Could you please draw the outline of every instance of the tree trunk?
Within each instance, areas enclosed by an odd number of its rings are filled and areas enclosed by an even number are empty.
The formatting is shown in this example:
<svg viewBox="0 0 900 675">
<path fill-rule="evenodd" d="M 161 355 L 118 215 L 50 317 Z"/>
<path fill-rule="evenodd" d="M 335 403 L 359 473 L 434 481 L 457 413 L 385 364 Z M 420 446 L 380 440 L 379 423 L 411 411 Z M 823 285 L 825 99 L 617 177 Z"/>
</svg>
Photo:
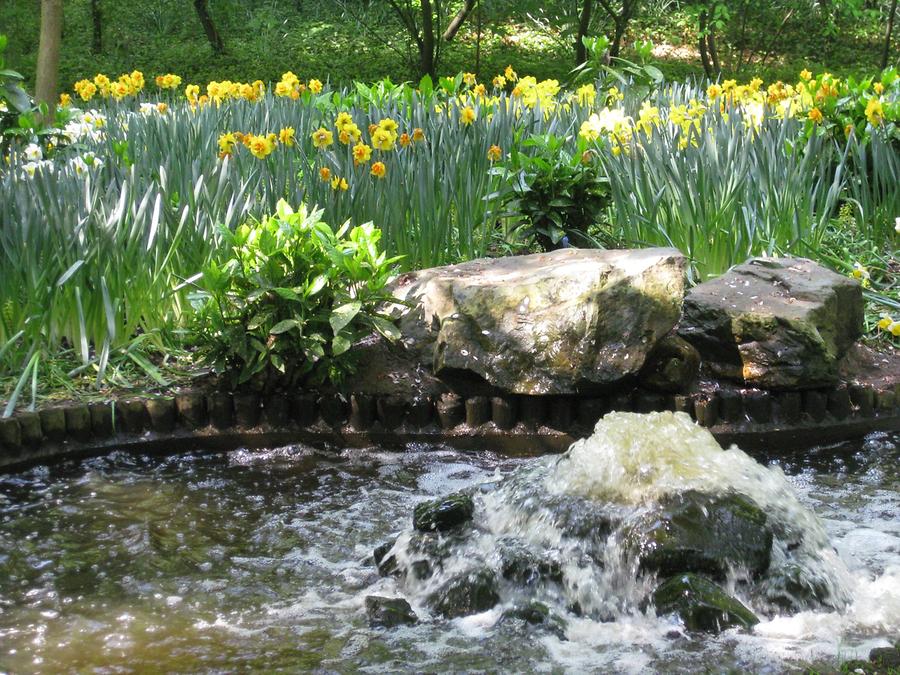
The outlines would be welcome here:
<svg viewBox="0 0 900 675">
<path fill-rule="evenodd" d="M 92 54 L 98 54 L 102 52 L 102 16 L 99 4 L 99 0 L 91 0 L 91 12 L 93 29 L 92 38 Z"/>
<path fill-rule="evenodd" d="M 423 75 L 427 74 L 433 78 L 435 77 L 436 64 L 435 61 L 435 45 L 434 22 L 431 0 L 421 0 L 422 20 L 422 39 L 419 43 L 420 67 Z"/>
<path fill-rule="evenodd" d="M 46 103 L 49 109 L 48 117 L 52 119 L 57 101 L 57 83 L 63 15 L 63 7 L 62 0 L 41 0 L 41 24 L 36 76 L 35 98 L 40 103 Z"/>
<path fill-rule="evenodd" d="M 443 40 L 447 42 L 452 41 L 474 7 L 478 0 L 465 0 L 463 6 L 450 22 L 443 35 Z"/>
<path fill-rule="evenodd" d="M 582 38 L 587 36 L 589 30 L 593 3 L 593 0 L 583 0 L 583 4 L 579 19 L 575 42 L 575 65 L 579 66 L 587 61 L 587 51 Z"/>
<path fill-rule="evenodd" d="M 208 8 L 207 0 L 194 0 L 194 6 L 199 19 L 214 53 L 221 54 L 224 52 L 224 43 L 213 22 L 210 14 Z"/>
<path fill-rule="evenodd" d="M 888 19 L 885 32 L 885 39 L 881 61 L 880 67 L 885 70 L 888 66 L 893 27 L 898 5 L 898 0 L 893 0 L 888 16 Z"/>
<path fill-rule="evenodd" d="M 707 48 L 707 15 L 705 11 L 701 11 L 698 18 L 699 24 L 699 42 L 698 46 L 705 73 L 708 79 L 713 79 L 713 72 Z"/>
<path fill-rule="evenodd" d="M 716 78 L 721 74 L 721 67 L 718 55 L 714 32 L 712 27 L 710 27 L 707 36 L 708 51 L 712 62 L 712 65 Z"/>
</svg>

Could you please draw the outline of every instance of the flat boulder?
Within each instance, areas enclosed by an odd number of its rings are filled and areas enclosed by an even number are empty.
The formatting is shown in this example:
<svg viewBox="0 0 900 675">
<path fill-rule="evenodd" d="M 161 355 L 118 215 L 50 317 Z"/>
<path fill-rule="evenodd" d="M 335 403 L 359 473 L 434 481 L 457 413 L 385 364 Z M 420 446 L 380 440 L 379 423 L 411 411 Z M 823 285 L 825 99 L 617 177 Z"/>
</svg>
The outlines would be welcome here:
<svg viewBox="0 0 900 675">
<path fill-rule="evenodd" d="M 839 362 L 853 343 L 862 335 L 864 309 L 861 286 L 857 281 L 829 270 L 809 260 L 800 258 L 754 258 L 711 281 L 700 284 L 687 293 L 684 303 L 684 315 L 678 333 L 698 349 L 712 374 L 756 386 L 773 389 L 818 387 L 837 383 L 839 376 Z"/>
<path fill-rule="evenodd" d="M 513 393 L 532 395 L 576 393 L 586 386 L 611 384 L 638 372 L 659 340 L 675 325 L 680 315 L 684 292 L 685 258 L 676 249 L 652 248 L 637 250 L 611 250 L 565 249 L 532 255 L 480 260 L 405 274 L 396 281 L 393 290 L 400 303 L 397 307 L 403 343 L 415 357 L 438 373 L 447 370 L 465 371 L 477 374 L 492 385 Z"/>
<path fill-rule="evenodd" d="M 366 613 L 369 619 L 370 626 L 390 628 L 403 625 L 412 625 L 418 622 L 418 618 L 407 601 L 401 598 L 390 598 L 379 596 L 366 596 L 365 601 Z"/>
</svg>

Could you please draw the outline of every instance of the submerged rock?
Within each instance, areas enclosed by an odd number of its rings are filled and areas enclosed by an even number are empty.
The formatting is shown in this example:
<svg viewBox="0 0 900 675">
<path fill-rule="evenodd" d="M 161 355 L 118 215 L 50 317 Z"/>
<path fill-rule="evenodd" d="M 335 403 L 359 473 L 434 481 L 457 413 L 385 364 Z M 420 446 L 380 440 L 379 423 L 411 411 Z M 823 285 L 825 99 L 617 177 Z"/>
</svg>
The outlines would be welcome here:
<svg viewBox="0 0 900 675">
<path fill-rule="evenodd" d="M 854 280 L 802 258 L 756 258 L 735 267 L 717 279 L 698 285 L 687 294 L 679 334 L 698 348 L 707 366 L 716 375 L 767 388 L 808 388 L 833 384 L 838 380 L 839 362 L 852 344 L 862 335 L 864 309 L 861 285 Z"/>
<path fill-rule="evenodd" d="M 576 393 L 582 385 L 613 383 L 638 372 L 657 342 L 672 329 L 680 315 L 684 291 L 685 258 L 676 249 L 609 250 L 564 249 L 548 253 L 495 259 L 482 259 L 447 267 L 428 269 L 402 276 L 394 287 L 395 296 L 404 303 L 400 324 L 403 341 L 413 354 L 437 373 L 449 369 L 473 372 L 505 391 L 531 395 Z"/>
<path fill-rule="evenodd" d="M 562 568 L 559 560 L 549 555 L 540 555 L 519 542 L 502 541 L 498 551 L 500 573 L 503 579 L 524 586 L 532 586 L 542 581 L 548 581 L 558 583 L 562 582 Z"/>
<path fill-rule="evenodd" d="M 429 596 L 428 603 L 438 613 L 448 618 L 454 618 L 482 612 L 492 608 L 500 599 L 497 590 L 497 581 L 494 572 L 487 568 L 481 568 L 460 576 L 454 577 L 441 586 L 438 590 Z"/>
<path fill-rule="evenodd" d="M 366 596 L 365 601 L 365 606 L 370 626 L 391 628 L 401 625 L 414 625 L 419 619 L 407 601 L 401 598 L 388 598 L 380 596 Z"/>
<path fill-rule="evenodd" d="M 708 580 L 693 574 L 684 574 L 669 579 L 657 588 L 651 597 L 658 615 L 677 614 L 689 630 L 712 632 L 716 633 L 732 627 L 750 628 L 760 622 L 755 614 L 736 599 L 730 596 L 719 586 Z"/>
<path fill-rule="evenodd" d="M 708 495 L 693 490 L 670 497 L 644 511 L 625 527 L 625 546 L 636 554 L 643 569 L 668 576 L 689 572 L 701 573 L 723 580 L 730 566 L 741 566 L 755 576 L 765 572 L 769 567 L 773 538 L 772 532 L 767 525 L 767 515 L 749 499 L 735 494 L 720 496 Z"/>
<path fill-rule="evenodd" d="M 529 625 L 543 628 L 554 634 L 562 640 L 566 640 L 566 622 L 560 617 L 553 613 L 547 605 L 538 601 L 532 601 L 527 603 L 517 605 L 503 612 L 500 621 L 504 622 L 512 620 L 519 620 Z"/>
<path fill-rule="evenodd" d="M 470 496 L 463 494 L 453 494 L 436 500 L 428 501 L 417 504 L 414 509 L 413 524 L 416 530 L 423 532 L 445 532 L 471 520 L 474 513 L 474 503 Z"/>
</svg>

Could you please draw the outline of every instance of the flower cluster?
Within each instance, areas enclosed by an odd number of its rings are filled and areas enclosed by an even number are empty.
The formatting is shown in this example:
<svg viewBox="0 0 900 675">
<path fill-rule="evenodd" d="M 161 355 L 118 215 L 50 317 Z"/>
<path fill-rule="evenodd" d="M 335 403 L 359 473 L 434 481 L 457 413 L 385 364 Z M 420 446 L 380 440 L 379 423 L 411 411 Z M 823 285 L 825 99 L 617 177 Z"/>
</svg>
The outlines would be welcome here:
<svg viewBox="0 0 900 675">
<path fill-rule="evenodd" d="M 144 74 L 140 71 L 136 70 L 129 74 L 122 74 L 115 81 L 103 74 L 98 74 L 91 80 L 83 79 L 76 82 L 73 88 L 82 101 L 89 102 L 96 94 L 105 99 L 111 97 L 116 100 L 121 100 L 136 95 L 142 91 L 145 85 Z"/>
</svg>

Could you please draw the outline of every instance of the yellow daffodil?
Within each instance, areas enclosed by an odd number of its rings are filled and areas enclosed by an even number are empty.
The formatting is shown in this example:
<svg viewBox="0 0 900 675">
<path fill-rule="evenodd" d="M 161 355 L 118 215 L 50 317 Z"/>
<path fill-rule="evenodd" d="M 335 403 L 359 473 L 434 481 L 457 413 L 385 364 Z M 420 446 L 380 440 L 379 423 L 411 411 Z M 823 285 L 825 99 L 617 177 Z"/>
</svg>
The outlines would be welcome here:
<svg viewBox="0 0 900 675">
<path fill-rule="evenodd" d="M 295 129 L 292 127 L 285 127 L 280 130 L 278 137 L 280 143 L 288 147 L 293 147 L 295 143 Z"/>
<path fill-rule="evenodd" d="M 322 150 L 333 144 L 333 133 L 323 127 L 321 127 L 312 133 L 311 136 L 314 147 L 320 150 Z"/>
<path fill-rule="evenodd" d="M 468 106 L 460 110 L 459 118 L 461 123 L 467 126 L 472 124 L 476 119 L 476 113 L 474 109 Z"/>
<path fill-rule="evenodd" d="M 809 120 L 816 124 L 821 124 L 824 119 L 822 112 L 816 106 L 809 111 L 808 116 Z"/>
<path fill-rule="evenodd" d="M 359 165 L 367 162 L 371 159 L 372 149 L 369 145 L 362 143 L 357 143 L 352 149 L 353 160 L 355 165 Z"/>
<path fill-rule="evenodd" d="M 380 179 L 385 177 L 386 173 L 386 168 L 385 164 L 379 161 L 372 164 L 370 172 L 372 176 Z"/>
<path fill-rule="evenodd" d="M 883 119 L 883 105 L 879 99 L 874 97 L 869 99 L 866 107 L 865 114 L 867 119 L 872 126 L 876 126 L 880 125 Z"/>
<path fill-rule="evenodd" d="M 331 177 L 331 170 L 327 167 L 321 167 L 319 170 L 319 176 L 322 181 L 326 182 L 330 181 Z"/>
<path fill-rule="evenodd" d="M 502 155 L 502 151 L 500 147 L 496 145 L 491 145 L 487 152 L 487 157 L 490 162 L 494 162 L 499 160 Z"/>
<path fill-rule="evenodd" d="M 331 179 L 331 185 L 332 189 L 336 191 L 339 190 L 344 191 L 348 190 L 349 185 L 346 179 L 341 177 L 336 176 Z"/>
<path fill-rule="evenodd" d="M 322 90 L 323 86 L 322 82 L 316 79 L 310 79 L 308 85 L 309 90 L 314 94 L 319 94 Z"/>
</svg>

